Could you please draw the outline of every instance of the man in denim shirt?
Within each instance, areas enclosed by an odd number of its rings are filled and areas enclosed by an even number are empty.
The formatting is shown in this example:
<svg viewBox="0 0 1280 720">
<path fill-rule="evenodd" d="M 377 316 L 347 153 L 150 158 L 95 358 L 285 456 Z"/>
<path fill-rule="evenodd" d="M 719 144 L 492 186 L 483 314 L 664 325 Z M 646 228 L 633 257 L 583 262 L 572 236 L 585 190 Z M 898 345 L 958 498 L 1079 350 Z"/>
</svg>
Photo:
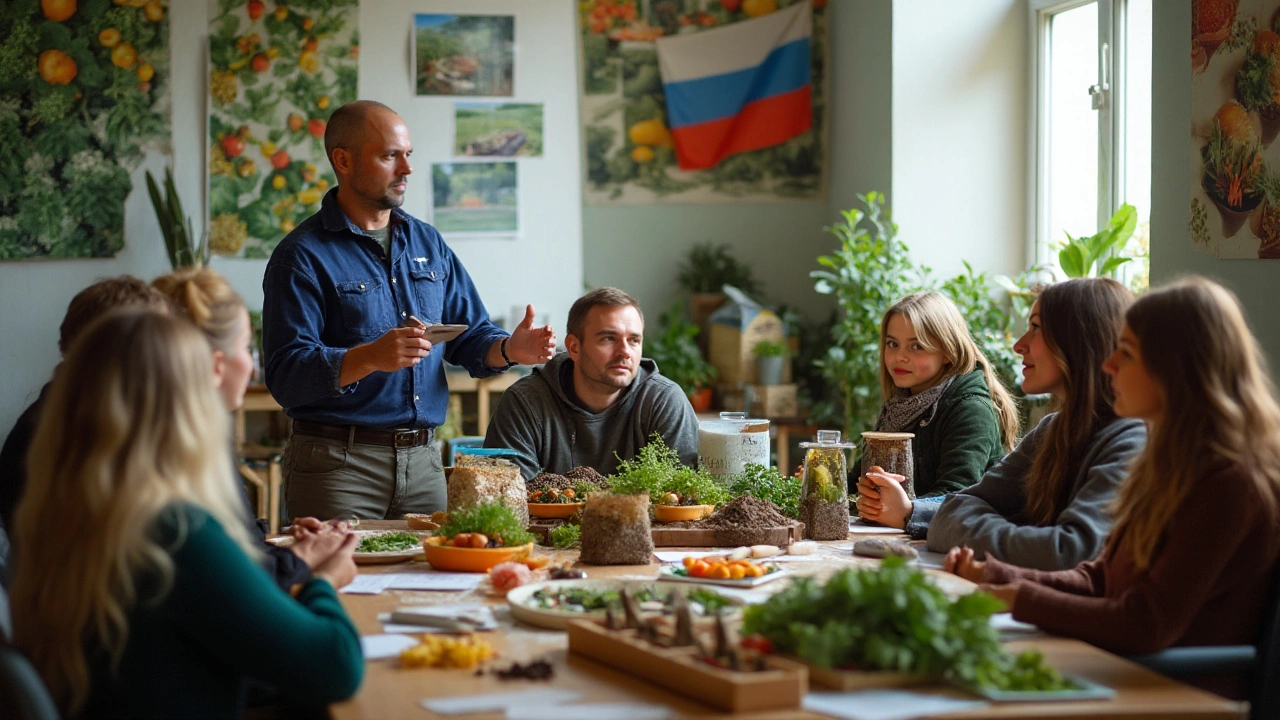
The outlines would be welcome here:
<svg viewBox="0 0 1280 720">
<path fill-rule="evenodd" d="M 533 306 L 511 336 L 493 324 L 467 272 L 436 230 L 399 209 L 404 199 L 412 149 L 405 123 L 390 107 L 359 100 L 339 108 L 328 121 L 324 143 L 339 184 L 324 197 L 320 211 L 296 227 L 274 250 L 264 277 L 263 337 L 267 387 L 293 420 L 293 435 L 283 461 L 287 510 L 292 516 L 387 518 L 446 509 L 446 492 L 440 456 L 433 448 L 434 428 L 445 421 L 448 399 L 443 359 L 466 368 L 473 377 L 486 377 L 517 364 L 538 364 L 553 357 L 556 339 L 550 326 L 533 328 Z M 425 328 L 438 323 L 467 325 L 467 331 L 434 349 Z"/>
</svg>

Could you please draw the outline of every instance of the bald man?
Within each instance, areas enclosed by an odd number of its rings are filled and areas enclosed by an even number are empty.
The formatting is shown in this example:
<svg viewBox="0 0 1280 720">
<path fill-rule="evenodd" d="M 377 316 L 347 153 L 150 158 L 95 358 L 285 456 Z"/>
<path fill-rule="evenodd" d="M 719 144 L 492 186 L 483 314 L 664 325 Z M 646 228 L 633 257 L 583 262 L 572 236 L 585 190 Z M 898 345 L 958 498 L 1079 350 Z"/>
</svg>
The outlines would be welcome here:
<svg viewBox="0 0 1280 720">
<path fill-rule="evenodd" d="M 294 516 L 376 518 L 399 518 L 408 512 L 429 513 L 447 507 L 441 455 L 434 450 L 434 429 L 444 422 L 449 398 L 442 360 L 464 367 L 474 377 L 486 377 L 519 364 L 538 364 L 552 358 L 557 340 L 550 326 L 533 327 L 533 306 L 511 335 L 493 324 L 468 273 L 435 228 L 400 210 L 410 177 L 412 145 L 404 121 L 386 105 L 361 100 L 340 107 L 328 120 L 324 146 L 339 183 L 324 197 L 320 211 L 297 226 L 274 250 L 264 277 L 263 336 L 267 387 L 293 420 L 292 437 L 283 462 L 287 511 Z M 468 328 L 455 338 L 433 344 L 428 325 L 461 324 Z"/>
</svg>

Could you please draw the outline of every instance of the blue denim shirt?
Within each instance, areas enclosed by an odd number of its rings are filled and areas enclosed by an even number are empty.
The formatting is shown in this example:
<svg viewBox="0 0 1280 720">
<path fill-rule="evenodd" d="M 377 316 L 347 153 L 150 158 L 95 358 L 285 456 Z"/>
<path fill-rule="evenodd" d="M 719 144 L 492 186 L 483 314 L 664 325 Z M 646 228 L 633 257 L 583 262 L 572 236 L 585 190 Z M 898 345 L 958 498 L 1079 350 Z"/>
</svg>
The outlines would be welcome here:
<svg viewBox="0 0 1280 720">
<path fill-rule="evenodd" d="M 449 399 L 443 360 L 464 367 L 475 378 L 502 371 L 484 364 L 489 347 L 508 334 L 493 324 L 468 273 L 435 228 L 396 208 L 392 213 L 390 269 L 382 245 L 353 225 L 336 203 L 336 187 L 324 197 L 320 211 L 296 227 L 275 249 L 264 274 L 263 337 L 266 385 L 291 418 L 333 425 L 354 425 L 381 429 L 434 427 L 444 423 Z M 427 323 L 467 324 L 470 328 L 456 339 L 436 346 L 418 365 L 389 373 L 377 371 L 348 386 L 339 387 L 339 375 L 346 349 L 374 341 L 390 329 L 405 324 L 411 314 Z"/>
</svg>

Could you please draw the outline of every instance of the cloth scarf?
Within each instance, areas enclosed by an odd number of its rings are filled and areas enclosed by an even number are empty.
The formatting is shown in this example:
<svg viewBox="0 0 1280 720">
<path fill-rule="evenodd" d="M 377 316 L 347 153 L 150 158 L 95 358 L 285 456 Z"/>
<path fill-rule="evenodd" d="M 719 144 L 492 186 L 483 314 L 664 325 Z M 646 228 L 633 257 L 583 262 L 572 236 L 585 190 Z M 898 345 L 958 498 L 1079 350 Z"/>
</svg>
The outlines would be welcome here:
<svg viewBox="0 0 1280 720">
<path fill-rule="evenodd" d="M 921 422 L 922 426 L 931 422 L 939 402 L 957 376 L 953 375 L 942 382 L 917 394 L 910 394 L 909 389 L 897 388 L 892 396 L 884 405 L 876 423 L 875 430 L 883 432 L 901 432 L 927 412 L 929 416 Z"/>
</svg>

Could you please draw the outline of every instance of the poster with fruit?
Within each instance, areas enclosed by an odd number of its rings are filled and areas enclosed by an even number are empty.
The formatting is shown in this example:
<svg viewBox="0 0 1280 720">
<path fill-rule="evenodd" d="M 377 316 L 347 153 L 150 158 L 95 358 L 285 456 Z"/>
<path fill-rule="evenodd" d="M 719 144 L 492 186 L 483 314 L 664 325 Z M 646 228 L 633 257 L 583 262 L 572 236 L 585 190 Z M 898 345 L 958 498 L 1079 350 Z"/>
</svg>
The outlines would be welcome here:
<svg viewBox="0 0 1280 720">
<path fill-rule="evenodd" d="M 1192 188 L 1190 232 L 1194 249 L 1224 259 L 1280 259 L 1280 143 L 1274 143 L 1280 131 L 1280 0 L 1192 0 Z"/>
<path fill-rule="evenodd" d="M 124 247 L 124 203 L 132 189 L 131 174 L 148 150 L 170 152 L 168 8 L 167 0 L 4 0 L 0 10 L 0 260 L 112 257 Z"/>
<path fill-rule="evenodd" d="M 325 192 L 336 183 L 324 151 L 323 134 L 330 114 L 344 103 L 357 99 L 358 57 L 358 0 L 292 0 L 267 4 L 264 0 L 213 0 L 210 12 L 209 245 L 212 253 L 249 258 L 265 258 L 296 224 L 318 211 Z"/>
<path fill-rule="evenodd" d="M 580 78 L 584 150 L 587 175 L 584 191 L 586 204 L 819 202 L 825 199 L 826 175 L 827 30 L 826 0 L 579 0 Z M 812 2 L 811 75 L 813 90 L 813 129 L 780 145 L 734 155 L 709 170 L 683 171 L 678 167 L 668 124 L 655 40 L 668 35 L 697 33 L 767 15 L 800 2 Z"/>
</svg>

